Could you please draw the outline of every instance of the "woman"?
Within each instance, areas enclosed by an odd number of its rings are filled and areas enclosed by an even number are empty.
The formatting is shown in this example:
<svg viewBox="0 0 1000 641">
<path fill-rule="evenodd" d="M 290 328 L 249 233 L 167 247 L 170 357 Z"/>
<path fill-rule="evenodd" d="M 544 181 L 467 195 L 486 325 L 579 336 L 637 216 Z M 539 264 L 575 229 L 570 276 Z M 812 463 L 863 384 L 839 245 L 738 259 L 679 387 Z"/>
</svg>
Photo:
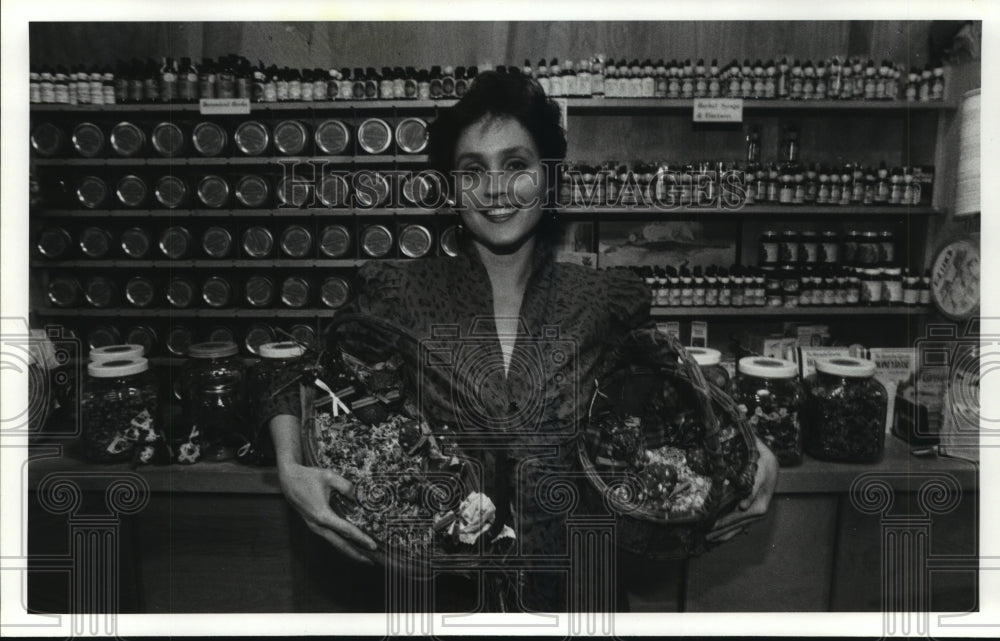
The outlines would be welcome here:
<svg viewBox="0 0 1000 641">
<path fill-rule="evenodd" d="M 606 357 L 633 328 L 649 322 L 650 293 L 640 280 L 624 270 L 600 271 L 553 261 L 556 220 L 545 204 L 553 202 L 555 166 L 565 157 L 566 138 L 559 124 L 559 109 L 534 81 L 519 73 L 481 73 L 464 98 L 441 115 L 429 128 L 429 153 L 433 167 L 448 177 L 451 199 L 462 223 L 460 257 L 399 262 L 368 262 L 359 272 L 358 309 L 390 319 L 423 339 L 445 334 L 458 345 L 445 376 L 438 371 L 421 372 L 422 412 L 436 424 L 458 425 L 463 434 L 481 435 L 479 455 L 489 493 L 498 504 L 498 516 L 514 523 L 522 557 L 537 560 L 565 553 L 566 509 L 537 489 L 573 473 L 573 441 Z M 295 409 L 289 409 L 271 420 L 282 490 L 313 531 L 349 557 L 365 560 L 358 548 L 375 546 L 368 537 L 329 509 L 328 492 L 350 492 L 350 484 L 335 472 L 302 466 Z M 712 536 L 724 540 L 766 511 L 776 480 L 776 465 L 770 452 L 758 442 L 761 454 L 754 494 L 720 522 Z M 530 571 L 522 592 L 523 608 L 556 611 L 565 607 L 565 587 L 556 574 Z M 454 402 L 456 392 L 465 402 Z"/>
</svg>

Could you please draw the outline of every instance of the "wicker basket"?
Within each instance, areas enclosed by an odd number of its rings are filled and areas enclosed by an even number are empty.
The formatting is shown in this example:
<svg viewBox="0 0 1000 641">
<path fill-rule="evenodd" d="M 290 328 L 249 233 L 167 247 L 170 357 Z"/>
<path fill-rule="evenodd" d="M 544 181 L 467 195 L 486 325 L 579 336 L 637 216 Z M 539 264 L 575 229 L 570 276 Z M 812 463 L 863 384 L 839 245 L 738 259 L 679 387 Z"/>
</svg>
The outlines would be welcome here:
<svg viewBox="0 0 1000 641">
<path fill-rule="evenodd" d="M 619 548 L 643 557 L 658 560 L 677 560 L 701 554 L 710 547 L 705 537 L 719 517 L 732 510 L 737 502 L 751 493 L 756 472 L 757 452 L 752 432 L 731 398 L 724 392 L 706 382 L 698 366 L 676 339 L 656 329 L 634 330 L 619 349 L 615 361 L 623 364 L 598 380 L 590 406 L 584 438 L 579 441 L 579 460 L 587 479 L 590 502 L 600 502 L 617 516 L 617 543 Z M 632 499 L 636 494 L 636 477 L 626 472 L 598 468 L 592 459 L 602 446 L 604 436 L 599 424 L 610 415 L 641 414 L 648 407 L 652 394 L 661 393 L 666 384 L 680 391 L 683 402 L 689 405 L 702 429 L 697 436 L 711 486 L 702 508 L 691 513 L 667 517 L 644 502 Z M 644 436 L 647 441 L 658 436 L 647 432 Z M 731 437 L 723 442 L 723 430 Z"/>
</svg>

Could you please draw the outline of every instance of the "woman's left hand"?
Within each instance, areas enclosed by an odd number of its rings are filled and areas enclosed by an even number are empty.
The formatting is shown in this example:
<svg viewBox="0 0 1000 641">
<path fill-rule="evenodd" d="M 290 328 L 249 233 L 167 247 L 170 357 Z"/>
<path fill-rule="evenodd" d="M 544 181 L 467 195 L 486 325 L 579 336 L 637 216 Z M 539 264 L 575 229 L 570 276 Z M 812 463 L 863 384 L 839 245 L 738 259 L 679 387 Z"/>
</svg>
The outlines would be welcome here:
<svg viewBox="0 0 1000 641">
<path fill-rule="evenodd" d="M 705 539 L 714 543 L 726 541 L 745 529 L 752 523 L 763 518 L 767 511 L 777 483 L 778 471 L 778 464 L 775 456 L 768 447 L 755 437 L 755 441 L 759 454 L 754 485 L 751 495 L 740 502 L 735 510 L 719 519 Z"/>
</svg>

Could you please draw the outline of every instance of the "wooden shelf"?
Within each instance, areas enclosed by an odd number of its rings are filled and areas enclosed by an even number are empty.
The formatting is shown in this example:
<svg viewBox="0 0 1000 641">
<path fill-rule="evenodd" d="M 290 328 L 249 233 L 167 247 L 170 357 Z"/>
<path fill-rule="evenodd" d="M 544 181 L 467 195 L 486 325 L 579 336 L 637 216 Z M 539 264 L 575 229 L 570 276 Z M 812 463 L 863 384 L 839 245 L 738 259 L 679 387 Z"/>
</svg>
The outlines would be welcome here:
<svg viewBox="0 0 1000 641">
<path fill-rule="evenodd" d="M 34 260 L 30 261 L 30 267 L 59 270 L 66 269 L 101 269 L 114 268 L 147 269 L 151 268 L 162 269 L 232 269 L 301 268 L 350 268 L 362 265 L 367 259 L 316 259 L 312 258 L 294 259 L 182 259 L 178 260 L 162 259 L 145 259 L 77 260 L 55 261 Z"/>
<path fill-rule="evenodd" d="M 134 309 L 117 307 L 100 309 L 86 308 L 43 308 L 32 311 L 40 317 L 67 317 L 92 318 L 97 317 L 112 320 L 116 318 L 153 318 L 167 320 L 178 318 L 316 318 L 332 314 L 335 310 L 327 308 L 316 308 L 300 309 L 278 308 L 257 309 L 249 308 L 228 308 L 212 309 L 208 308 L 188 309 L 159 308 Z"/>
<path fill-rule="evenodd" d="M 768 100 L 744 99 L 744 111 L 864 111 L 887 112 L 928 111 L 951 111 L 957 108 L 958 102 L 953 100 L 920 102 L 900 100 L 892 101 L 857 100 Z M 655 110 L 660 111 L 676 111 L 693 109 L 693 99 L 635 98 L 568 98 L 567 103 L 569 112 L 618 112 Z"/>
<path fill-rule="evenodd" d="M 361 111 L 393 109 L 410 110 L 442 108 L 453 105 L 456 101 L 451 99 L 439 100 L 390 100 L 277 102 L 273 103 L 251 102 L 251 113 L 260 112 L 344 110 L 353 109 Z M 199 103 L 179 103 L 155 103 L 96 105 L 34 104 L 29 105 L 32 112 L 57 112 L 80 113 L 113 112 L 172 112 L 199 113 Z"/>
<path fill-rule="evenodd" d="M 425 154 L 384 154 L 382 155 L 332 156 L 251 156 L 167 158 L 38 158 L 33 161 L 38 166 L 57 166 L 76 167 L 129 166 L 136 167 L 151 166 L 168 168 L 173 167 L 270 165 L 278 166 L 297 163 L 352 165 L 381 164 L 412 165 L 426 164 L 429 157 Z"/>
<path fill-rule="evenodd" d="M 654 218 L 714 216 L 739 217 L 836 217 L 939 216 L 946 212 L 927 206 L 836 206 L 756 204 L 737 208 L 730 208 L 690 206 L 681 206 L 670 208 L 662 208 L 650 206 L 639 206 L 619 208 L 565 207 L 559 210 L 560 215 L 570 217 L 594 217 L 603 216 L 620 218 L 625 216 Z"/>
<path fill-rule="evenodd" d="M 416 208 L 382 208 L 360 209 L 336 208 L 303 208 L 287 207 L 274 209 L 134 209 L 108 210 L 104 209 L 84 210 L 62 210 L 56 209 L 32 211 L 31 216 L 46 218 L 135 218 L 139 219 L 154 218 L 213 218 L 230 217 L 234 218 L 253 217 L 344 217 L 352 216 L 369 217 L 392 216 L 443 216 L 454 215 L 454 211 Z"/>
<path fill-rule="evenodd" d="M 774 316 L 922 316 L 929 313 L 931 307 L 923 306 L 916 307 L 860 306 L 804 306 L 792 308 L 760 306 L 728 307 L 652 307 L 650 316 L 657 318 L 710 317 L 751 317 Z"/>
</svg>

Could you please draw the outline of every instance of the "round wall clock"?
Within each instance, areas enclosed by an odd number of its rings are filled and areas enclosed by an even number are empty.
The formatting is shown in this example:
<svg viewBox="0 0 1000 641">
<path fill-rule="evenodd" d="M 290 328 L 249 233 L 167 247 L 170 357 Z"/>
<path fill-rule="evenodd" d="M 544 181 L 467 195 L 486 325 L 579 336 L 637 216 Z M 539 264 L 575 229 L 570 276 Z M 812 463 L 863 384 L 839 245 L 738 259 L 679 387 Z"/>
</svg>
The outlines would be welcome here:
<svg viewBox="0 0 1000 641">
<path fill-rule="evenodd" d="M 949 240 L 938 252 L 931 267 L 931 281 L 930 285 L 932 298 L 939 310 L 947 317 L 953 320 L 965 320 L 977 314 L 980 304 L 980 238 L 978 234 L 970 234 Z"/>
</svg>

